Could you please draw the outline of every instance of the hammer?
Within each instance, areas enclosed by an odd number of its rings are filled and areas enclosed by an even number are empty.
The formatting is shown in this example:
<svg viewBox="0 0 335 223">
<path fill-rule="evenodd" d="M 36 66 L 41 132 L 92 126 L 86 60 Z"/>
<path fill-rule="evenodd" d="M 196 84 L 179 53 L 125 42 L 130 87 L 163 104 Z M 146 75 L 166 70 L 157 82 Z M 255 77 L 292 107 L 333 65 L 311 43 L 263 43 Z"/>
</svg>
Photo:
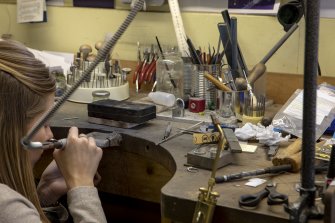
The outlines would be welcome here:
<svg viewBox="0 0 335 223">
<path fill-rule="evenodd" d="M 274 158 L 272 160 L 273 165 L 276 166 L 287 164 L 289 164 L 293 167 L 292 168 L 291 172 L 298 172 L 300 168 L 301 164 L 301 157 L 302 139 L 300 138 L 298 138 L 286 148 L 278 151 L 278 152 Z"/>
<path fill-rule="evenodd" d="M 247 177 L 265 174 L 271 174 L 283 172 L 298 172 L 300 168 L 301 164 L 301 151 L 302 141 L 299 137 L 285 149 L 278 152 L 276 156 L 272 159 L 273 166 L 246 172 L 245 171 L 238 173 L 220 176 L 215 177 L 216 183 L 221 183 L 243 178 L 243 177 Z"/>
<path fill-rule="evenodd" d="M 266 71 L 266 67 L 265 65 L 266 63 L 274 54 L 293 33 L 298 27 L 298 24 L 294 24 L 277 43 L 265 56 L 259 63 L 254 66 L 252 70 L 248 76 L 248 81 L 250 85 L 253 85 L 255 81 L 261 77 L 265 72 Z M 237 90 L 241 91 L 242 90 L 246 90 L 247 88 L 247 83 L 246 79 L 242 78 L 236 78 L 235 83 Z"/>
</svg>

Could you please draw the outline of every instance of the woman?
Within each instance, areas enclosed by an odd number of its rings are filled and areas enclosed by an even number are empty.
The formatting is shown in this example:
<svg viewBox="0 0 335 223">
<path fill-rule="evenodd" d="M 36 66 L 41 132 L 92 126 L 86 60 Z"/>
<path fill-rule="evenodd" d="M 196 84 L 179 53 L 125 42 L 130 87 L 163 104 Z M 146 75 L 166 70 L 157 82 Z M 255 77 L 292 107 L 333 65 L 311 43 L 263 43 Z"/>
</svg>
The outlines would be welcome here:
<svg viewBox="0 0 335 223">
<path fill-rule="evenodd" d="M 40 157 L 43 151 L 39 150 L 27 150 L 19 143 L 38 119 L 54 104 L 55 81 L 44 64 L 35 58 L 22 44 L 12 41 L 0 41 L 0 165 L 0 218 L 2 222 L 49 222 L 40 205 L 50 205 L 56 201 L 63 195 L 67 193 L 68 205 L 70 212 L 75 222 L 107 222 L 105 218 L 93 179 L 95 175 L 102 156 L 102 149 L 97 147 L 93 138 L 79 137 L 77 127 L 70 128 L 65 149 L 61 150 L 55 150 L 53 154 L 55 160 L 47 168 L 42 175 L 40 182 L 36 190 L 33 173 L 33 166 Z M 53 137 L 50 127 L 46 125 L 37 132 L 31 141 L 43 142 Z"/>
</svg>

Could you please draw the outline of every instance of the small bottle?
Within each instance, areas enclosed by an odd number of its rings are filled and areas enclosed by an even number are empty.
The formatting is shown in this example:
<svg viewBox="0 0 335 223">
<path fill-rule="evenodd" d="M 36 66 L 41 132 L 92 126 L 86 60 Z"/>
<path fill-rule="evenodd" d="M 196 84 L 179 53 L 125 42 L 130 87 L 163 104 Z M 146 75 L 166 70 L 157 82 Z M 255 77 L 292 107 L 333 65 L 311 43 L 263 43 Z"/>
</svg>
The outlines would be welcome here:
<svg viewBox="0 0 335 223">
<path fill-rule="evenodd" d="M 156 87 L 157 91 L 167 92 L 173 94 L 177 98 L 183 98 L 184 94 L 183 77 L 184 68 L 184 64 L 182 58 L 178 52 L 171 51 L 165 53 L 157 60 L 156 65 L 156 71 L 157 83 Z"/>
<path fill-rule="evenodd" d="M 157 91 L 155 92 L 150 92 L 148 95 L 149 98 L 156 104 L 163 105 L 168 107 L 172 107 L 175 103 L 176 98 L 175 97 L 173 94 L 164 92 Z"/>
<path fill-rule="evenodd" d="M 103 90 L 97 90 L 92 92 L 93 102 L 96 101 L 102 100 L 109 99 L 110 93 L 109 91 Z"/>
</svg>

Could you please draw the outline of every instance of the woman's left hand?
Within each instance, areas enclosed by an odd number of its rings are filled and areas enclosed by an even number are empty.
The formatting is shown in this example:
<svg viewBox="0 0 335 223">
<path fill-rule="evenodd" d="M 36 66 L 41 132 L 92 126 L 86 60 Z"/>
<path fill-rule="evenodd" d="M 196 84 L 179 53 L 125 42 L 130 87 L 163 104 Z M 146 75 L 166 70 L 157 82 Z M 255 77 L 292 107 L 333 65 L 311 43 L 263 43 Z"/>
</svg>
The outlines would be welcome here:
<svg viewBox="0 0 335 223">
<path fill-rule="evenodd" d="M 61 197 L 67 193 L 68 189 L 64 179 L 54 159 L 48 166 L 42 174 L 41 177 L 40 181 L 37 187 L 37 192 L 42 206 L 47 206 L 56 203 L 60 197 Z"/>
<path fill-rule="evenodd" d="M 47 167 L 42 174 L 39 182 L 37 187 L 37 191 L 41 205 L 43 206 L 47 206 L 55 203 L 64 195 L 68 192 L 68 188 L 64 179 L 54 159 Z M 93 181 L 95 186 L 96 185 L 100 182 L 101 178 L 101 177 L 98 172 L 97 172 L 94 177 Z"/>
</svg>

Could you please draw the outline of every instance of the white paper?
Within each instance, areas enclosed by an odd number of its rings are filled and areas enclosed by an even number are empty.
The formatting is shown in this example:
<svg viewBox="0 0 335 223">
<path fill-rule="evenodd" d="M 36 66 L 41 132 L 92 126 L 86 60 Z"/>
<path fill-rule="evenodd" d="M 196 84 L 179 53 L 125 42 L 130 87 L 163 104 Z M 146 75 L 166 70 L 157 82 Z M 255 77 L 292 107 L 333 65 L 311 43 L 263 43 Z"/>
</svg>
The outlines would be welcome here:
<svg viewBox="0 0 335 223">
<path fill-rule="evenodd" d="M 320 125 L 323 120 L 335 106 L 335 97 L 330 91 L 322 90 L 324 89 L 321 89 L 317 90 L 317 98 L 316 119 L 316 125 Z M 302 120 L 303 108 L 303 91 L 302 90 L 297 96 L 287 107 L 283 112 L 284 113 L 298 119 Z"/>
<path fill-rule="evenodd" d="M 266 180 L 259 178 L 251 178 L 253 179 L 248 179 L 250 180 L 246 183 L 244 184 L 247 186 L 256 187 L 266 182 Z"/>
<path fill-rule="evenodd" d="M 43 11 L 45 8 L 45 0 L 17 0 L 17 21 L 18 23 L 35 22 L 42 22 L 43 20 Z"/>
<path fill-rule="evenodd" d="M 74 60 L 69 59 L 69 55 L 65 56 L 62 56 L 63 53 L 59 53 L 58 55 L 55 55 L 55 53 L 49 53 L 41 51 L 36 50 L 34 49 L 28 48 L 30 52 L 32 52 L 36 58 L 40 60 L 48 67 L 62 67 L 64 73 L 65 75 L 70 68 L 71 64 L 72 63 L 70 62 Z"/>
<path fill-rule="evenodd" d="M 246 152 L 253 153 L 257 150 L 258 146 L 254 145 L 245 144 L 241 143 L 243 144 L 240 143 L 240 144 L 242 151 L 242 152 Z"/>
</svg>

